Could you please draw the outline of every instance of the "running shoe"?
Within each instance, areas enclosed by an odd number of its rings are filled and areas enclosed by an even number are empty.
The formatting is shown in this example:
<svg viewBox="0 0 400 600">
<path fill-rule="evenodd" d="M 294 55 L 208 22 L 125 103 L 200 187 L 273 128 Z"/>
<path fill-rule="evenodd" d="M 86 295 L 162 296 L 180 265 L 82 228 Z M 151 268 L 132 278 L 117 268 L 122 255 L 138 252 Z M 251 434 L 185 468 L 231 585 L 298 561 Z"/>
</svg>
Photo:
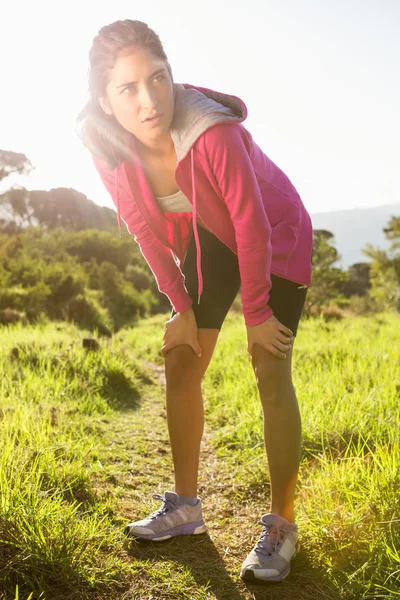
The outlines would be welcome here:
<svg viewBox="0 0 400 600">
<path fill-rule="evenodd" d="M 158 541 L 162 541 L 178 535 L 197 534 L 205 533 L 206 529 L 202 515 L 202 506 L 200 498 L 194 506 L 179 502 L 179 496 L 175 493 L 167 490 L 164 495 L 154 494 L 152 498 L 162 501 L 162 506 L 143 520 L 131 523 L 126 526 L 125 531 L 126 535 L 147 540 Z"/>
<path fill-rule="evenodd" d="M 264 529 L 256 545 L 243 562 L 240 575 L 245 581 L 255 583 L 264 581 L 267 582 L 277 582 L 283 580 L 290 573 L 290 562 L 298 552 L 300 547 L 298 540 L 298 529 L 296 523 L 291 523 L 282 517 L 274 514 L 264 514 L 259 522 L 264 528 Z"/>
</svg>

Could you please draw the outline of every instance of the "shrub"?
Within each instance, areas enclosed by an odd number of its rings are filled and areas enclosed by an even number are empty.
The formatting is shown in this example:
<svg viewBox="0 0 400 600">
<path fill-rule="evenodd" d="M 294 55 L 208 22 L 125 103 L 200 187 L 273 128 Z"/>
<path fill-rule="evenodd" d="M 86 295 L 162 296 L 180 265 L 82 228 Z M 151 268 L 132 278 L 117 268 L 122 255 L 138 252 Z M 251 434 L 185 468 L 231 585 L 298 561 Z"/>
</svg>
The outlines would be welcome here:
<svg viewBox="0 0 400 600">
<path fill-rule="evenodd" d="M 138 316 L 142 317 L 149 314 L 152 306 L 156 301 L 150 290 L 145 290 L 140 293 L 133 288 L 131 284 L 126 281 L 113 263 L 103 262 L 100 268 L 100 276 L 103 295 L 104 305 L 107 309 L 117 330 L 126 324 L 133 324 Z"/>
<path fill-rule="evenodd" d="M 138 265 L 128 265 L 125 271 L 125 276 L 126 280 L 130 282 L 137 291 L 141 291 L 152 287 L 154 277 L 144 268 Z"/>
<path fill-rule="evenodd" d="M 45 270 L 43 280 L 47 285 L 51 292 L 47 304 L 49 315 L 53 318 L 59 318 L 62 314 L 63 310 L 68 302 L 74 297 L 84 292 L 87 281 L 87 277 L 82 267 L 67 257 L 64 262 L 48 263 Z"/>
<path fill-rule="evenodd" d="M 357 315 L 366 315 L 378 312 L 379 310 L 378 304 L 375 299 L 368 295 L 364 296 L 352 295 L 349 299 L 348 307 L 351 312 Z"/>
<path fill-rule="evenodd" d="M 80 294 L 70 300 L 66 308 L 65 314 L 67 319 L 92 332 L 96 330 L 102 335 L 111 336 L 112 323 L 107 311 L 101 307 L 94 294 L 87 290 L 87 296 Z"/>
<path fill-rule="evenodd" d="M 9 308 L 5 308 L 7 309 L 0 310 L 0 325 L 7 325 L 19 322 L 23 323 L 24 325 L 28 323 L 25 314 Z"/>
<path fill-rule="evenodd" d="M 322 307 L 321 311 L 320 315 L 321 314 L 326 321 L 338 320 L 342 320 L 346 316 L 344 312 L 338 307 L 332 305 L 327 307 Z"/>
</svg>

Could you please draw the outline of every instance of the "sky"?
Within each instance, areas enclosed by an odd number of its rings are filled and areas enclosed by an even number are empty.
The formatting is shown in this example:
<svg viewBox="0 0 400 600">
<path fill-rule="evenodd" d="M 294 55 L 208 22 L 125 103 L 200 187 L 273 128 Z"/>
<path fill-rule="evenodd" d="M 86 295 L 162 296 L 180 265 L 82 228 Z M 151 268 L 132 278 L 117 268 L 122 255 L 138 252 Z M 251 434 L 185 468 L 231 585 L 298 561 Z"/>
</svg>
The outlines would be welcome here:
<svg viewBox="0 0 400 600">
<path fill-rule="evenodd" d="M 108 2 L 91 0 L 60 2 L 14 0 L 3 6 L 0 27 L 1 83 L 0 104 L 0 149 L 25 153 L 35 167 L 29 177 L 7 178 L 0 190 L 13 184 L 23 185 L 29 189 L 74 188 L 102 206 L 115 207 L 77 134 L 76 116 L 87 100 L 88 55 L 93 38 L 102 26 L 125 18 L 143 20 L 159 34 L 172 67 L 176 82 L 192 84 L 239 96 L 247 105 L 249 114 L 244 124 L 260 147 L 290 178 L 310 213 L 400 203 L 400 76 L 400 0 L 204 0 L 197 2 L 190 0 L 115 0 Z"/>
</svg>

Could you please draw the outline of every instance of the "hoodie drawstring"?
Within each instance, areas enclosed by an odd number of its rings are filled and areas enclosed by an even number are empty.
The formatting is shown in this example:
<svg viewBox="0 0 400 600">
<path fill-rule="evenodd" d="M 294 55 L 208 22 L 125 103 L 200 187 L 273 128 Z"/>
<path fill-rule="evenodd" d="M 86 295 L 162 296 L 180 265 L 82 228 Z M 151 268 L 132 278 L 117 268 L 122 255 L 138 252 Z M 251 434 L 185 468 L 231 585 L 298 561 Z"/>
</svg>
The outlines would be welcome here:
<svg viewBox="0 0 400 600">
<path fill-rule="evenodd" d="M 193 208 L 193 226 L 196 248 L 196 263 L 198 283 L 198 303 L 199 305 L 203 289 L 203 278 L 201 268 L 201 248 L 198 233 L 196 215 L 196 191 L 194 169 L 194 153 L 192 148 L 191 153 L 191 166 L 192 186 Z M 115 169 L 114 181 L 115 185 L 115 196 L 117 204 L 117 215 L 119 231 L 119 237 L 122 238 L 122 231 L 120 209 L 120 202 L 118 190 L 118 176 L 117 169 Z"/>
<path fill-rule="evenodd" d="M 118 190 L 118 176 L 117 169 L 115 169 L 114 179 L 115 189 L 115 195 L 117 203 L 117 215 L 119 231 L 119 236 L 121 239 L 122 235 L 121 225 L 120 204 Z"/>
<path fill-rule="evenodd" d="M 195 240 L 196 248 L 196 259 L 198 283 L 198 304 L 200 304 L 200 299 L 203 289 L 203 280 L 201 268 L 201 249 L 199 239 L 197 226 L 196 211 L 196 191 L 194 169 L 194 152 L 192 147 L 191 152 L 191 167 L 192 187 L 193 209 L 193 228 Z"/>
</svg>

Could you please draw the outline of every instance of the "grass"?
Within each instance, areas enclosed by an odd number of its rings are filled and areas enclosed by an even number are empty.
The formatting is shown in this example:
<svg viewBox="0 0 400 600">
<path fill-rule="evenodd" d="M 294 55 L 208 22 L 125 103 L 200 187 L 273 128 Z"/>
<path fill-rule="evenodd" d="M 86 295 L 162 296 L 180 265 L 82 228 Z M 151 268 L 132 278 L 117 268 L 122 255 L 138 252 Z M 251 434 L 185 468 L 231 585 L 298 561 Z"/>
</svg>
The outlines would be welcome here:
<svg viewBox="0 0 400 600">
<path fill-rule="evenodd" d="M 303 547 L 287 580 L 276 586 L 245 586 L 238 576 L 241 562 L 260 533 L 258 518 L 268 510 L 269 481 L 263 445 L 261 410 L 246 344 L 242 316 L 229 313 L 204 382 L 206 429 L 201 453 L 200 492 L 209 529 L 208 535 L 174 539 L 163 544 L 129 543 L 122 535 L 124 523 L 141 517 L 159 504 L 150 495 L 173 487 L 163 390 L 158 376 L 163 363 L 159 351 L 165 315 L 141 321 L 136 328 L 122 330 L 111 339 L 99 339 L 99 352 L 82 349 L 83 332 L 68 323 L 4 327 L 0 332 L 0 600 L 119 599 L 123 600 L 212 599 L 341 599 L 400 598 L 400 368 L 400 324 L 397 314 L 350 318 L 335 323 L 317 319 L 302 321 L 294 347 L 293 376 L 303 420 L 303 450 L 296 509 Z"/>
</svg>

